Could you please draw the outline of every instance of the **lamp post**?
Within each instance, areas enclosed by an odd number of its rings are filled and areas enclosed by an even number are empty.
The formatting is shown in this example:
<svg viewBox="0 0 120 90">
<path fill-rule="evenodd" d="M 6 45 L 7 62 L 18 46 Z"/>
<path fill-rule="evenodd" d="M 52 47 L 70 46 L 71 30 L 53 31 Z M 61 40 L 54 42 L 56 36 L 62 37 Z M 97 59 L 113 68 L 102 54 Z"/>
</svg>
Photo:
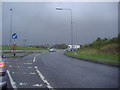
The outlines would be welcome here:
<svg viewBox="0 0 120 90">
<path fill-rule="evenodd" d="M 11 37 L 12 33 L 12 9 L 10 9 L 11 14 L 10 27 L 10 50 L 11 52 L 12 40 L 12 35 Z"/>
<path fill-rule="evenodd" d="M 71 14 L 71 43 L 73 49 L 73 26 L 72 13 L 72 9 L 68 8 L 56 8 L 56 10 L 69 10 Z"/>
</svg>

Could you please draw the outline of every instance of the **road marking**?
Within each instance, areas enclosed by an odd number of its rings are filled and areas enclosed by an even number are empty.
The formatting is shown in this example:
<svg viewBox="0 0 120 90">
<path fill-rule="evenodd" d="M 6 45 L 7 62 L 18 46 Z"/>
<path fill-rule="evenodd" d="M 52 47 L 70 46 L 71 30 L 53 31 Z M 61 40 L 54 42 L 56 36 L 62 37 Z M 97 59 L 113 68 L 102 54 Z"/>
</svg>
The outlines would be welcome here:
<svg viewBox="0 0 120 90">
<path fill-rule="evenodd" d="M 23 67 L 21 66 L 17 66 L 17 68 Z"/>
<path fill-rule="evenodd" d="M 33 64 L 31 63 L 23 63 L 26 64 Z"/>
<path fill-rule="evenodd" d="M 36 55 L 33 60 L 34 63 L 36 59 Z"/>
<path fill-rule="evenodd" d="M 53 88 L 50 84 L 49 82 L 48 84 L 48 82 L 42 74 L 38 69 L 36 65 L 35 67 L 36 71 L 41 79 L 42 79 L 45 84 L 46 82 L 46 84 L 49 89 L 53 89 Z"/>
<path fill-rule="evenodd" d="M 22 82 L 18 85 L 27 85 L 27 83 L 24 83 Z"/>
<path fill-rule="evenodd" d="M 36 55 L 35 56 L 33 59 L 33 63 L 34 62 L 36 61 L 36 57 L 40 55 L 40 54 Z"/>
<path fill-rule="evenodd" d="M 36 85 L 31 85 L 33 86 L 42 87 L 42 84 L 34 84 Z"/>
<path fill-rule="evenodd" d="M 37 74 L 35 73 L 28 73 L 31 74 Z"/>
<path fill-rule="evenodd" d="M 9 67 L 12 67 L 12 65 L 9 65 Z"/>
<path fill-rule="evenodd" d="M 29 68 L 33 68 L 31 67 L 26 67 Z"/>
<path fill-rule="evenodd" d="M 13 75 L 15 72 L 12 72 Z"/>
<path fill-rule="evenodd" d="M 54 90 L 52 86 L 50 84 L 45 78 L 42 74 L 38 69 L 36 65 L 35 67 L 36 71 L 37 72 L 39 76 L 47 86 L 48 88 Z M 35 61 L 37 56 L 39 56 L 40 54 L 37 55 L 36 54 L 33 60 L 34 63 Z M 38 85 L 39 84 L 35 85 L 38 86 Z"/>
<path fill-rule="evenodd" d="M 9 70 L 7 70 L 7 73 L 9 77 L 10 81 L 11 84 L 14 90 L 17 90 L 16 84 L 13 80 L 10 74 Z"/>
</svg>

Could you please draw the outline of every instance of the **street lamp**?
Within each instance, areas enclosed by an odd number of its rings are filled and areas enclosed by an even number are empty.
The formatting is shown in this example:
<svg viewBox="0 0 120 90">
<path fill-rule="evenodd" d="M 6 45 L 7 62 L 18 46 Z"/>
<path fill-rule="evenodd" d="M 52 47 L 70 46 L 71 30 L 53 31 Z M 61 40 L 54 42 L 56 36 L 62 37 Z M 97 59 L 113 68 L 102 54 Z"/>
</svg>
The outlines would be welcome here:
<svg viewBox="0 0 120 90">
<path fill-rule="evenodd" d="M 56 10 L 69 10 L 71 14 L 71 43 L 73 49 L 73 27 L 72 23 L 73 25 L 72 18 L 72 9 L 68 8 L 56 8 Z"/>
<path fill-rule="evenodd" d="M 10 27 L 10 50 L 11 52 L 12 40 L 12 36 L 11 38 L 12 30 L 12 9 L 10 9 L 11 14 Z"/>
</svg>

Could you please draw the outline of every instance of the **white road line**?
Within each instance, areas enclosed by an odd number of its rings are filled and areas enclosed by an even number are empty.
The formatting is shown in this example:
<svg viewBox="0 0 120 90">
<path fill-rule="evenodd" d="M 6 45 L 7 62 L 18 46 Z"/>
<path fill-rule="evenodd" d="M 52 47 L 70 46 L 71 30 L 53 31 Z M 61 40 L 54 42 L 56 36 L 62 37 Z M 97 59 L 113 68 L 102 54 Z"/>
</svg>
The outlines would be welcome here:
<svg viewBox="0 0 120 90">
<path fill-rule="evenodd" d="M 42 79 L 43 82 L 46 83 L 47 87 L 50 89 L 54 90 L 52 86 L 50 84 L 45 78 L 42 74 L 38 69 L 36 65 L 35 67 L 36 71 L 41 79 Z M 37 56 L 39 56 L 40 54 L 37 55 L 36 54 L 33 60 L 34 63 L 35 61 Z"/>
<path fill-rule="evenodd" d="M 10 74 L 9 70 L 7 70 L 7 73 L 9 77 L 10 81 L 11 84 L 14 90 L 17 90 L 16 84 L 13 80 Z"/>
<path fill-rule="evenodd" d="M 9 67 L 12 67 L 12 65 L 9 65 Z"/>
<path fill-rule="evenodd" d="M 31 67 L 26 67 L 29 68 L 33 68 Z"/>
<path fill-rule="evenodd" d="M 36 57 L 40 55 L 40 54 L 36 55 L 35 56 L 33 59 L 33 63 L 34 62 L 36 61 Z"/>
<path fill-rule="evenodd" d="M 15 72 L 12 72 L 13 75 Z"/>
<path fill-rule="evenodd" d="M 41 84 L 36 84 L 34 85 L 31 86 L 41 87 L 44 85 Z"/>
<path fill-rule="evenodd" d="M 23 63 L 26 64 L 33 64 L 31 63 Z"/>
<path fill-rule="evenodd" d="M 27 83 L 24 83 L 22 82 L 18 85 L 27 85 Z"/>
<path fill-rule="evenodd" d="M 48 82 L 42 74 L 38 69 L 36 65 L 35 68 L 38 74 L 43 81 L 45 84 L 46 82 L 46 84 L 49 89 L 53 89 L 53 88 L 50 84 L 49 82 L 48 84 Z"/>
<path fill-rule="evenodd" d="M 36 58 L 37 57 L 34 57 L 33 62 L 35 62 Z"/>
<path fill-rule="evenodd" d="M 33 75 L 37 73 L 30 73 L 28 74 L 33 74 Z"/>
</svg>

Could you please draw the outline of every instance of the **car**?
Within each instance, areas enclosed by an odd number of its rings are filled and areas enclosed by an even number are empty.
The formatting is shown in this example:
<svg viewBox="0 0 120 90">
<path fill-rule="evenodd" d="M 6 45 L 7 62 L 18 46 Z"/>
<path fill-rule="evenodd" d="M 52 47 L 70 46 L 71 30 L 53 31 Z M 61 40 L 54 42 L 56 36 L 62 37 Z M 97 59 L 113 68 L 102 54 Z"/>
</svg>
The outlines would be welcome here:
<svg viewBox="0 0 120 90">
<path fill-rule="evenodd" d="M 76 48 L 71 48 L 71 51 L 76 51 L 78 49 Z"/>
<path fill-rule="evenodd" d="M 78 49 L 76 48 L 69 48 L 66 50 L 67 52 L 72 51 L 76 51 Z"/>
<path fill-rule="evenodd" d="M 66 49 L 67 52 L 71 51 L 71 49 Z"/>
<path fill-rule="evenodd" d="M 5 63 L 0 55 L 0 88 L 6 89 L 7 87 L 6 72 L 5 67 Z"/>
<path fill-rule="evenodd" d="M 56 52 L 58 50 L 54 48 L 52 48 L 48 50 L 50 51 L 48 52 Z"/>
</svg>

